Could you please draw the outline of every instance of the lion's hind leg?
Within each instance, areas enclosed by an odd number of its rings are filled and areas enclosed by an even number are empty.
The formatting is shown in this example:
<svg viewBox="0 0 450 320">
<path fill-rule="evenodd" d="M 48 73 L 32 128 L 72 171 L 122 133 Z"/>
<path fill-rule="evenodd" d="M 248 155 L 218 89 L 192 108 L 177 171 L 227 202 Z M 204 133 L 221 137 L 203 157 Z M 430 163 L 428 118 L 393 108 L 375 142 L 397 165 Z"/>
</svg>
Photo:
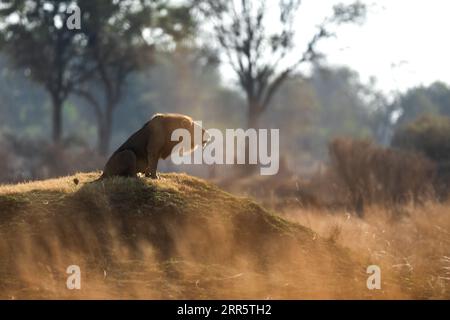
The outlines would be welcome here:
<svg viewBox="0 0 450 320">
<path fill-rule="evenodd" d="M 123 150 L 113 155 L 106 165 L 104 172 L 104 177 L 114 176 L 133 177 L 137 177 L 137 169 L 136 156 L 134 152 L 130 150 Z"/>
</svg>

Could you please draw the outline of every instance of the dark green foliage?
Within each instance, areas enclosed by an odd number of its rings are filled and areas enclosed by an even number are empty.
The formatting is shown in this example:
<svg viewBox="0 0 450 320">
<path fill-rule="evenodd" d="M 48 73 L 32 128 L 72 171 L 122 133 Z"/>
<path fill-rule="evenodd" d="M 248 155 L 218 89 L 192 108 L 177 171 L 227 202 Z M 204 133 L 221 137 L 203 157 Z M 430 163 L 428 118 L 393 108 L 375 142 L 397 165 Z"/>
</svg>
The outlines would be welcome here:
<svg viewBox="0 0 450 320">
<path fill-rule="evenodd" d="M 450 117 L 431 115 L 424 115 L 414 121 L 403 126 L 396 131 L 392 141 L 392 145 L 399 148 L 413 150 L 420 152 L 436 162 L 445 162 L 450 161 Z"/>
<path fill-rule="evenodd" d="M 399 97 L 395 103 L 396 106 L 402 113 L 398 120 L 398 124 L 402 124 L 402 125 L 415 120 L 424 115 L 430 114 L 450 116 L 450 88 L 444 83 L 440 82 L 436 82 L 427 87 L 419 87 L 410 89 L 404 94 Z"/>
<path fill-rule="evenodd" d="M 392 145 L 398 148 L 415 151 L 421 153 L 436 163 L 438 172 L 435 183 L 436 188 L 441 198 L 446 198 L 450 187 L 449 178 L 450 180 L 450 118 L 445 116 L 425 115 L 420 117 L 416 120 L 406 125 L 399 128 L 395 133 L 392 141 Z"/>
</svg>

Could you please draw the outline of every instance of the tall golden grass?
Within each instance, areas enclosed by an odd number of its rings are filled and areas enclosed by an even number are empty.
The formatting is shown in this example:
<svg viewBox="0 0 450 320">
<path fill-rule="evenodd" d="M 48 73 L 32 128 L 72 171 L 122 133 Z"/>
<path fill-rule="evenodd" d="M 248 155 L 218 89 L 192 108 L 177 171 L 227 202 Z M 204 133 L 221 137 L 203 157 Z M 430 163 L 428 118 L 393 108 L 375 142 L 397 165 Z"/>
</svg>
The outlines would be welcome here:
<svg viewBox="0 0 450 320">
<path fill-rule="evenodd" d="M 323 239 L 310 229 L 276 216 L 250 200 L 233 196 L 206 182 L 186 175 L 164 174 L 161 180 L 116 178 L 95 183 L 85 183 L 97 179 L 98 174 L 77 174 L 79 182 L 76 186 L 71 177 L 11 186 L 0 187 L 0 297 L 9 299 L 62 298 L 196 298 L 333 298 L 370 297 L 374 294 L 365 288 L 364 264 L 331 241 Z M 82 270 L 81 290 L 67 290 L 66 285 L 66 267 L 75 264 Z"/>
<path fill-rule="evenodd" d="M 37 182 L 0 187 L 0 299 L 96 298 L 199 299 L 261 298 L 316 299 L 450 299 L 450 220 L 448 204 L 426 203 L 420 207 L 406 204 L 395 208 L 369 206 L 364 220 L 342 209 L 333 210 L 315 207 L 289 207 L 279 215 L 269 212 L 250 200 L 234 196 L 205 181 L 184 175 L 166 174 L 158 181 L 143 179 L 114 179 L 100 183 L 86 183 L 97 178 L 99 174 L 77 174 L 78 184 L 73 183 L 74 176 Z M 67 290 L 66 285 L 66 268 L 73 264 L 80 265 L 82 272 L 82 290 Z M 382 290 L 368 290 L 366 268 L 374 264 L 381 267 Z"/>
<path fill-rule="evenodd" d="M 323 210 L 305 209 L 290 210 L 284 214 L 288 218 L 310 228 L 323 237 L 332 240 L 342 247 L 347 248 L 354 254 L 366 258 L 367 262 L 381 267 L 382 281 L 382 288 L 391 298 L 438 299 L 450 299 L 450 203 L 440 204 L 434 202 L 429 202 L 421 207 L 407 206 L 401 207 L 401 212 L 394 212 L 384 206 L 372 206 L 366 210 L 365 219 L 360 219 L 345 211 L 332 212 Z"/>
</svg>

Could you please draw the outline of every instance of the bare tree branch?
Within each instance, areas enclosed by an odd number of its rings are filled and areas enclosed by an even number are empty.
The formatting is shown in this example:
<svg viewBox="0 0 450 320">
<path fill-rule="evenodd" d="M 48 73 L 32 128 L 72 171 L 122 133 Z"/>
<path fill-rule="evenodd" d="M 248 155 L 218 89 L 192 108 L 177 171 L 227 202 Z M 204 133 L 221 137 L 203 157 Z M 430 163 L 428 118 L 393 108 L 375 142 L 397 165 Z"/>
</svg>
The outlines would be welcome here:
<svg viewBox="0 0 450 320">
<path fill-rule="evenodd" d="M 307 44 L 306 48 L 298 60 L 283 69 L 279 67 L 287 63 L 288 55 L 293 51 L 295 30 L 294 25 L 296 14 L 301 2 L 300 0 L 279 0 L 279 24 L 282 30 L 276 29 L 266 30 L 264 26 L 268 19 L 273 17 L 268 13 L 265 0 L 217 0 L 213 1 L 199 0 L 194 0 L 207 19 L 213 23 L 215 36 L 229 63 L 236 74 L 240 85 L 247 97 L 249 117 L 257 117 L 267 109 L 273 97 L 283 83 L 301 64 L 315 60 L 320 56 L 316 50 L 319 41 L 332 35 L 328 30 L 329 27 L 343 23 L 352 23 L 365 13 L 365 6 L 358 2 L 352 5 L 338 5 L 333 8 L 334 16 L 326 19 L 319 25 L 318 30 Z"/>
</svg>

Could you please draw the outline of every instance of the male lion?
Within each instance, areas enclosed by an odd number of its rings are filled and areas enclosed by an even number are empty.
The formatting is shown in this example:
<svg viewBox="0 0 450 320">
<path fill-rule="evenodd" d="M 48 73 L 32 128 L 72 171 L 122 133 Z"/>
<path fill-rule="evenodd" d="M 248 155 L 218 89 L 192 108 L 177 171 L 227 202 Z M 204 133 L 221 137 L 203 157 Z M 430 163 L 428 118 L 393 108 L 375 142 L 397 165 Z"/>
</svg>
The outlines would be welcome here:
<svg viewBox="0 0 450 320">
<path fill-rule="evenodd" d="M 115 176 L 136 177 L 138 173 L 144 173 L 146 177 L 150 177 L 155 179 L 159 178 L 156 173 L 159 158 L 165 159 L 171 154 L 173 149 L 181 141 L 171 141 L 171 135 L 174 130 L 183 128 L 189 130 L 191 137 L 191 152 L 196 146 L 194 136 L 194 128 L 201 129 L 202 135 L 201 147 L 207 143 L 207 132 L 192 120 L 189 116 L 178 114 L 169 114 L 156 114 L 139 130 L 133 134 L 114 152 L 105 165 L 101 179 L 108 177 Z"/>
</svg>

